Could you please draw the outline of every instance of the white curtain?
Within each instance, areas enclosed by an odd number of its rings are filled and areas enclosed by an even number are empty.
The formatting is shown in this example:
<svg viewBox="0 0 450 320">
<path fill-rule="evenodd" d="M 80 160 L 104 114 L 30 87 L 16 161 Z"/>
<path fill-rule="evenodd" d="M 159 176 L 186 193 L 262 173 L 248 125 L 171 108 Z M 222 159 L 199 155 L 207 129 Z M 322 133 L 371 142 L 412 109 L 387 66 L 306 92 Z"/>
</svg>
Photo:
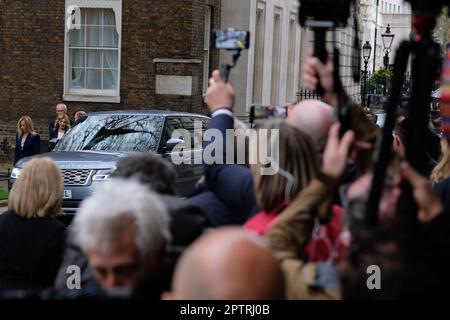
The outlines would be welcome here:
<svg viewBox="0 0 450 320">
<path fill-rule="evenodd" d="M 83 24 L 80 29 L 74 29 L 69 32 L 70 50 L 69 49 L 70 61 L 70 66 L 71 76 L 70 87 L 80 89 L 85 87 L 85 51 L 80 49 L 71 49 L 74 47 L 84 47 L 84 41 L 85 27 Z M 82 14 L 82 25 L 84 18 Z"/>
<path fill-rule="evenodd" d="M 103 89 L 117 89 L 118 77 L 118 50 L 104 50 L 103 63 Z M 116 25 L 116 21 L 114 12 L 112 9 L 104 10 L 103 23 L 103 48 L 118 48 L 118 35 Z"/>
<path fill-rule="evenodd" d="M 82 26 L 81 30 L 71 30 L 69 34 L 70 40 L 71 78 L 70 85 L 71 88 L 81 88 L 101 90 L 112 90 L 117 88 L 118 76 L 118 36 L 114 11 L 111 9 L 82 9 Z M 81 47 L 84 49 L 75 49 L 72 47 Z"/>
</svg>

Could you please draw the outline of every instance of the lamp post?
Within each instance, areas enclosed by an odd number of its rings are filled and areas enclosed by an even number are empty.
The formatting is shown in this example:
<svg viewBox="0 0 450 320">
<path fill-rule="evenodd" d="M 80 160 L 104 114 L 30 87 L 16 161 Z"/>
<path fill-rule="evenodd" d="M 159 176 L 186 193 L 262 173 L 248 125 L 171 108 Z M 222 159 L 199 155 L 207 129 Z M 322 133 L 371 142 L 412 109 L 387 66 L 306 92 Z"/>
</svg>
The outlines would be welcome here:
<svg viewBox="0 0 450 320">
<path fill-rule="evenodd" d="M 382 39 L 385 52 L 384 61 L 384 65 L 386 69 L 389 67 L 389 54 L 391 51 L 391 47 L 393 42 L 394 36 L 394 35 L 391 31 L 389 23 L 386 30 L 382 35 Z"/>
<path fill-rule="evenodd" d="M 382 35 L 383 46 L 385 51 L 384 61 L 384 65 L 385 69 L 389 69 L 389 54 L 391 50 L 392 42 L 393 44 L 394 34 L 391 32 L 389 23 L 386 30 Z M 387 78 L 385 78 L 385 83 L 383 92 L 385 96 L 387 92 L 387 87 L 388 83 L 387 82 Z"/>
<path fill-rule="evenodd" d="M 368 64 L 371 54 L 372 48 L 368 40 L 366 42 L 363 46 L 363 50 L 364 68 L 364 73 L 363 82 L 364 80 L 363 89 L 363 94 L 362 101 L 363 105 L 367 107 L 367 84 L 368 68 Z"/>
<path fill-rule="evenodd" d="M 376 54 L 377 46 L 377 42 L 378 24 L 378 18 L 379 4 L 379 0 L 376 0 L 376 12 L 375 25 L 375 29 L 374 46 L 374 51 L 373 66 L 372 73 L 375 73 L 376 61 L 377 56 Z"/>
</svg>

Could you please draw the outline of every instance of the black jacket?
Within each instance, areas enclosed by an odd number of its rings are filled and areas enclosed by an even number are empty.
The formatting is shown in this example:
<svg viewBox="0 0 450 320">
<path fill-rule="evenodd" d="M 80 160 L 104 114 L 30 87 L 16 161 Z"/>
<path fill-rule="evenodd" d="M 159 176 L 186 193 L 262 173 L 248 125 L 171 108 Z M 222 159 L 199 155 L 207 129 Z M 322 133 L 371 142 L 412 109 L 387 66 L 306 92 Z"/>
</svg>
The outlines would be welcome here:
<svg viewBox="0 0 450 320">
<path fill-rule="evenodd" d="M 41 140 L 39 134 L 28 134 L 28 135 L 25 141 L 23 149 L 22 150 L 21 143 L 21 136 L 20 138 L 18 134 L 16 134 L 16 141 L 15 154 L 14 165 L 21 159 L 27 157 L 35 155 L 40 153 L 40 148 Z"/>
<path fill-rule="evenodd" d="M 247 216 L 239 214 L 239 212 L 236 213 L 230 210 L 212 191 L 208 190 L 204 190 L 204 191 L 187 199 L 189 201 L 201 209 L 207 218 L 210 220 L 213 227 L 217 227 L 231 225 L 242 225 L 247 220 Z"/>
<path fill-rule="evenodd" d="M 10 210 L 0 215 L 0 290 L 5 289 L 21 289 L 44 288 L 52 285 L 60 264 L 64 246 L 65 226 L 55 218 L 38 218 L 26 219 L 19 216 Z"/>
<path fill-rule="evenodd" d="M 49 136 L 49 140 L 56 139 L 58 138 L 58 129 L 54 128 L 56 129 L 52 130 Z M 66 128 L 65 133 L 68 131 Z"/>
<path fill-rule="evenodd" d="M 212 163 L 213 164 L 204 163 L 204 174 L 208 185 L 210 189 L 218 198 L 224 204 L 235 214 L 243 215 L 248 218 L 260 211 L 257 205 L 254 193 L 254 189 L 252 175 L 249 168 L 242 165 L 234 164 L 226 164 L 226 158 L 227 148 L 234 148 L 234 144 L 226 145 L 226 129 L 234 129 L 234 120 L 231 116 L 222 114 L 212 118 L 208 125 L 208 129 L 217 129 L 222 133 L 223 141 L 223 155 L 222 164 Z M 204 150 L 211 142 L 204 141 Z"/>
</svg>

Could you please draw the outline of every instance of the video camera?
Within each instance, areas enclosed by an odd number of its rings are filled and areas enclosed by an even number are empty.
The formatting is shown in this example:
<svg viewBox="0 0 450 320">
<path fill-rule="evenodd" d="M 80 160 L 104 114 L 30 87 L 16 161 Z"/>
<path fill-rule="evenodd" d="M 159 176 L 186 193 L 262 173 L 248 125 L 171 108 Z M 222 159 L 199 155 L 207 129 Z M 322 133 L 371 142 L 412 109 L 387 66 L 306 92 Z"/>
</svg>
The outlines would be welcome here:
<svg viewBox="0 0 450 320">
<path fill-rule="evenodd" d="M 326 34 L 329 30 L 334 32 L 336 28 L 346 27 L 351 14 L 351 9 L 355 4 L 355 0 L 324 0 L 320 1 L 314 0 L 299 0 L 299 21 L 301 26 L 311 28 L 314 33 L 314 51 L 313 55 L 325 64 L 328 59 L 328 54 L 326 46 Z M 333 62 L 334 66 L 333 77 L 333 89 L 339 98 L 340 106 L 338 112 L 339 121 L 341 125 L 340 133 L 341 137 L 347 130 L 352 129 L 351 124 L 355 122 L 351 118 L 353 103 L 346 101 L 348 98 L 344 91 L 339 72 L 340 61 L 338 48 L 334 45 L 333 54 Z M 358 35 L 357 19 L 354 16 L 354 21 L 355 35 L 353 51 L 352 71 L 353 79 L 356 83 L 360 81 L 361 50 Z M 316 91 L 321 96 L 324 92 L 319 79 Z"/>
<path fill-rule="evenodd" d="M 318 22 L 324 23 L 330 27 L 328 28 L 345 27 L 350 16 L 350 11 L 351 5 L 355 0 L 324 0 L 320 1 L 314 0 L 299 0 L 299 19 L 301 26 L 310 27 L 318 26 Z"/>
<path fill-rule="evenodd" d="M 321 1 L 313 0 L 299 0 L 299 21 L 301 26 L 311 28 L 314 32 L 314 55 L 324 63 L 326 63 L 328 56 L 325 45 L 326 41 L 326 31 L 340 27 L 346 27 L 350 16 L 351 6 L 354 0 L 325 0 Z M 319 85 L 317 90 L 320 95 L 322 92 L 321 86 Z"/>
</svg>

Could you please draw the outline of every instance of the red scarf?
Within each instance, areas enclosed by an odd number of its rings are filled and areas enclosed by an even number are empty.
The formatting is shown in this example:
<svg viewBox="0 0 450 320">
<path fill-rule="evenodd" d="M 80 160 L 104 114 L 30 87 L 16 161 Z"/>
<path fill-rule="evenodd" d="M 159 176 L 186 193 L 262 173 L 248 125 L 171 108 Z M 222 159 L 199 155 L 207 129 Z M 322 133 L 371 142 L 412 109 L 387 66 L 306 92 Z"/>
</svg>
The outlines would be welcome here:
<svg viewBox="0 0 450 320">
<path fill-rule="evenodd" d="M 248 230 L 259 235 L 263 235 L 267 233 L 267 232 L 276 221 L 276 217 L 290 204 L 290 200 L 285 200 L 275 208 L 272 212 L 268 213 L 264 211 L 261 211 L 254 216 L 244 224 L 244 229 Z"/>
<path fill-rule="evenodd" d="M 316 240 L 312 239 L 309 241 L 305 247 L 305 252 L 310 262 L 327 261 L 335 249 L 340 256 L 345 253 L 346 249 L 341 245 L 339 237 L 342 231 L 343 214 L 344 216 L 343 208 L 337 205 L 333 205 L 331 209 L 332 211 L 332 217 L 328 224 L 320 227 L 325 239 Z M 244 224 L 244 229 L 248 230 L 256 234 L 261 236 L 265 235 L 272 226 L 277 220 L 278 215 L 289 205 L 290 201 L 286 200 L 269 213 L 262 211 L 258 213 Z"/>
</svg>

